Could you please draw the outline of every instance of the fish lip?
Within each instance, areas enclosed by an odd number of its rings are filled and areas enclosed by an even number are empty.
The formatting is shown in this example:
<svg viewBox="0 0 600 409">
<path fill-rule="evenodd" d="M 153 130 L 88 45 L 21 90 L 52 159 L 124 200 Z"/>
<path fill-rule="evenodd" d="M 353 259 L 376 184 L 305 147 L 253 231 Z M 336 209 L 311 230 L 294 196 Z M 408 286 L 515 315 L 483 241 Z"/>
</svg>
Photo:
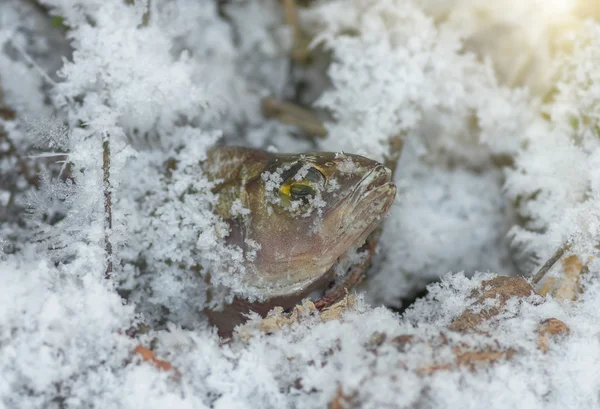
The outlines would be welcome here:
<svg viewBox="0 0 600 409">
<path fill-rule="evenodd" d="M 395 186 L 391 181 L 392 179 L 392 170 L 382 164 L 378 164 L 361 179 L 347 197 L 356 203 L 364 198 L 367 193 L 384 185 L 389 184 Z"/>
<path fill-rule="evenodd" d="M 371 201 L 375 202 L 380 199 L 383 203 L 379 212 L 380 217 L 377 223 L 381 222 L 381 218 L 383 218 L 389 211 L 395 199 L 397 191 L 396 185 L 390 182 L 386 182 L 365 192 L 362 197 L 362 199 L 367 199 L 368 197 Z M 369 212 L 373 211 L 367 206 L 363 208 L 359 208 L 360 204 L 357 208 L 359 215 L 365 212 Z"/>
<path fill-rule="evenodd" d="M 368 235 L 372 231 L 381 223 L 383 218 L 388 214 L 396 198 L 397 188 L 395 184 L 391 181 L 392 177 L 392 171 L 384 165 L 379 164 L 362 178 L 351 192 L 333 208 L 329 209 L 324 218 L 331 212 L 337 212 L 340 206 L 346 205 L 352 208 L 356 214 L 360 214 L 359 220 L 372 213 L 372 209 L 366 204 L 379 200 L 383 202 L 378 215 L 369 225 L 364 228 L 362 234 L 358 235 L 355 240 L 346 242 L 345 248 L 347 249 L 364 241 Z M 340 244 L 336 242 L 325 246 L 327 252 L 331 251 Z"/>
<path fill-rule="evenodd" d="M 382 164 L 378 164 L 370 171 L 366 173 L 349 194 L 348 194 L 334 206 L 327 210 L 323 215 L 324 219 L 331 213 L 336 212 L 339 207 L 347 200 L 351 201 L 352 206 L 356 206 L 365 196 L 369 192 L 382 186 L 389 185 L 395 189 L 396 187 L 392 180 L 392 171 L 386 166 Z"/>
<path fill-rule="evenodd" d="M 376 188 L 384 185 L 391 182 L 392 176 L 392 172 L 389 168 L 382 164 L 378 164 L 371 172 L 367 173 L 360 182 L 358 188 L 370 178 L 374 179 L 365 187 L 365 193 Z"/>
<path fill-rule="evenodd" d="M 351 242 L 346 246 L 349 248 L 361 246 L 366 240 L 369 235 L 382 223 L 383 219 L 389 212 L 396 197 L 397 190 L 395 184 L 387 182 L 364 195 L 374 196 L 370 199 L 383 201 L 379 215 L 372 220 L 363 230 L 361 234 L 357 236 L 355 240 Z M 367 215 L 372 213 L 372 210 L 368 206 L 359 210 L 358 214 L 360 219 L 364 218 Z"/>
</svg>

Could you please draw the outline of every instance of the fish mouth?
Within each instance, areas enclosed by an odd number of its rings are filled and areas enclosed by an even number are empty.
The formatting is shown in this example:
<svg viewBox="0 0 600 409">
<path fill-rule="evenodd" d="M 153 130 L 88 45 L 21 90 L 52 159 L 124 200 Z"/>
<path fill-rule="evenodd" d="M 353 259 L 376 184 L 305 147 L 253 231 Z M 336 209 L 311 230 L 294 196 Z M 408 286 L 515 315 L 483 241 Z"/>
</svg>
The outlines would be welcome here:
<svg viewBox="0 0 600 409">
<path fill-rule="evenodd" d="M 331 210 L 335 216 L 329 219 L 327 223 L 330 229 L 335 229 L 338 233 L 338 239 L 326 246 L 328 252 L 341 254 L 352 247 L 359 247 L 383 219 L 391 207 L 396 195 L 396 187 L 392 181 L 392 171 L 384 165 L 379 164 L 362 178 L 346 199 L 342 200 L 336 208 Z"/>
<path fill-rule="evenodd" d="M 365 191 L 369 191 L 375 188 L 391 182 L 392 175 L 392 171 L 387 167 L 383 165 L 379 164 L 360 181 L 359 185 L 362 185 L 364 183 L 368 183 Z"/>
<path fill-rule="evenodd" d="M 369 186 L 361 196 L 361 200 L 355 209 L 355 216 L 351 222 L 352 228 L 356 231 L 363 230 L 357 236 L 355 240 L 351 241 L 348 247 L 357 247 L 363 244 L 367 237 L 381 222 L 391 207 L 396 195 L 396 185 L 388 181 L 376 186 Z"/>
<path fill-rule="evenodd" d="M 354 189 L 349 195 L 348 198 L 354 207 L 361 207 L 360 203 L 373 196 L 377 196 L 377 194 L 371 193 L 377 191 L 384 192 L 388 189 L 393 188 L 395 194 L 396 186 L 391 182 L 392 176 L 392 170 L 381 164 L 376 166 L 362 178 Z"/>
</svg>

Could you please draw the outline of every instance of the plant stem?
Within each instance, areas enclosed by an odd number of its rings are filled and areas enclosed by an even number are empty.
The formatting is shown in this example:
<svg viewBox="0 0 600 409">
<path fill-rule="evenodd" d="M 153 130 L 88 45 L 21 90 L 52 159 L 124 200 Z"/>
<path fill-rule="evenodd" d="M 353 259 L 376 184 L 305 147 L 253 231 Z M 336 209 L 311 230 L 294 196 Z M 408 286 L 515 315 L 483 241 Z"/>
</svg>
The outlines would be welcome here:
<svg viewBox="0 0 600 409">
<path fill-rule="evenodd" d="M 112 244 L 110 238 L 110 234 L 112 230 L 112 194 L 110 182 L 110 152 L 109 135 L 105 135 L 103 139 L 103 180 L 104 202 L 104 234 L 105 250 L 107 258 L 107 266 L 105 272 L 105 279 L 110 279 L 113 273 L 112 248 Z"/>
<path fill-rule="evenodd" d="M 539 283 L 539 282 L 545 275 L 563 255 L 570 245 L 565 244 L 556 251 L 544 264 L 538 271 L 532 279 L 534 285 Z"/>
<path fill-rule="evenodd" d="M 262 110 L 264 118 L 276 118 L 283 123 L 296 126 L 311 135 L 324 138 L 327 134 L 327 130 L 317 116 L 311 111 L 289 102 L 279 100 L 272 97 L 265 97 L 262 102 Z"/>
<path fill-rule="evenodd" d="M 293 43 L 291 55 L 294 61 L 301 63 L 303 63 L 307 61 L 310 55 L 307 45 L 308 42 L 305 38 L 300 27 L 296 0 L 283 0 L 285 22 L 292 27 L 293 33 Z"/>
</svg>

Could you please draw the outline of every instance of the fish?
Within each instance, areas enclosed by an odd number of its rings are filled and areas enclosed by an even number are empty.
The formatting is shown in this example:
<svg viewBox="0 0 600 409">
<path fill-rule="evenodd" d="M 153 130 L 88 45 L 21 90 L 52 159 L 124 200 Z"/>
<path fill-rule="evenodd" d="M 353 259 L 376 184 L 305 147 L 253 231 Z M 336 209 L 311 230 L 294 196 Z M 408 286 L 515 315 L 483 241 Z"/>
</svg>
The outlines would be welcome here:
<svg viewBox="0 0 600 409">
<path fill-rule="evenodd" d="M 289 308 L 297 304 L 311 292 L 328 283 L 331 278 L 328 273 L 336 261 L 350 249 L 360 247 L 389 211 L 396 195 L 396 187 L 392 180 L 392 171 L 381 163 L 359 155 L 330 152 L 313 152 L 298 154 L 284 154 L 237 146 L 212 147 L 202 165 L 202 170 L 214 185 L 213 192 L 219 196 L 213 210 L 229 225 L 229 233 L 225 238 L 226 244 L 240 247 L 244 255 L 244 285 L 260 298 L 253 302 L 238 297 L 222 311 L 207 311 L 210 321 L 217 326 L 221 335 L 229 335 L 235 326 L 243 322 L 247 313 L 251 310 L 263 315 L 276 306 Z"/>
</svg>

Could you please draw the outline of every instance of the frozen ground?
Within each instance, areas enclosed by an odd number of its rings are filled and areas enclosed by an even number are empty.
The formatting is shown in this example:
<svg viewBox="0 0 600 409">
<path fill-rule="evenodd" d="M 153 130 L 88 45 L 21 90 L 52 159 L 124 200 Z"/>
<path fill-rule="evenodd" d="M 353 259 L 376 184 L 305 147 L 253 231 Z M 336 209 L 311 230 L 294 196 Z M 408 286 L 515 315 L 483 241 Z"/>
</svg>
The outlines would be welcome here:
<svg viewBox="0 0 600 409">
<path fill-rule="evenodd" d="M 211 408 L 448 408 L 588 408 L 600 406 L 600 266 L 597 261 L 600 221 L 600 5 L 587 0 L 509 0 L 495 5 L 486 0 L 341 0 L 308 2 L 298 10 L 303 39 L 310 42 L 312 59 L 307 66 L 289 59 L 296 42 L 280 1 L 115 0 L 3 0 L 0 7 L 0 408 L 154 407 Z M 220 220 L 209 211 L 215 198 L 197 163 L 217 140 L 283 151 L 342 150 L 382 160 L 388 151 L 388 139 L 399 136 L 406 142 L 395 176 L 399 194 L 385 225 L 375 262 L 354 303 L 338 319 L 326 320 L 309 310 L 295 322 L 266 334 L 249 325 L 247 334 L 224 342 L 205 321 L 200 311 L 230 298 L 239 289 L 239 254 L 223 246 L 218 234 Z M 311 106 L 325 122 L 328 138 L 309 140 L 299 137 L 297 128 L 264 118 L 259 106 L 266 95 Z M 536 289 L 540 295 L 472 303 L 495 275 L 531 275 L 560 247 L 565 253 Z M 496 309 L 477 332 L 456 331 L 451 324 L 470 310 L 474 315 Z M 540 341 L 540 325 L 553 317 L 570 329 L 560 336 Z M 220 285 L 209 294 L 194 268 L 199 264 Z M 455 364 L 469 350 L 499 355 L 497 359 L 470 358 L 471 365 Z M 432 281 L 426 294 L 401 315 L 394 313 Z M 160 364 L 133 352 L 139 345 L 152 349 Z M 164 165 L 174 157 L 180 162 L 165 184 Z M 408 348 L 403 341 L 407 335 L 420 340 Z"/>
</svg>

